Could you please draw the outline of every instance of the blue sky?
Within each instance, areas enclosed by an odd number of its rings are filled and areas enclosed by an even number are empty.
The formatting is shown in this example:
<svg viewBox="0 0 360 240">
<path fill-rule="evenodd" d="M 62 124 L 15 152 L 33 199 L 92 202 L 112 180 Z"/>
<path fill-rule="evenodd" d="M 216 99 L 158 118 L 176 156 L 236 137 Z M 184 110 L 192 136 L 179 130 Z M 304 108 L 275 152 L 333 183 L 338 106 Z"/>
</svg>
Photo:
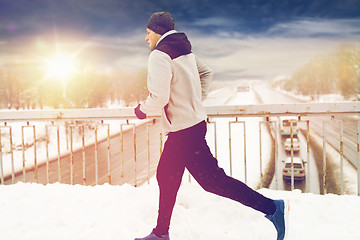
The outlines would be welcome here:
<svg viewBox="0 0 360 240">
<path fill-rule="evenodd" d="M 65 0 L 61 1 L 51 0 L 0 0 L 0 67 L 12 63 L 30 62 L 49 55 L 58 48 L 71 53 L 76 52 L 79 58 L 104 70 L 116 69 L 133 71 L 145 67 L 149 52 L 148 46 L 144 40 L 146 23 L 151 13 L 158 11 L 170 11 L 174 17 L 176 29 L 187 33 L 192 44 L 194 52 L 208 63 L 215 71 L 217 80 L 228 80 L 240 78 L 271 78 L 276 76 L 289 74 L 315 56 L 321 54 L 327 54 L 342 42 L 360 44 L 360 0 L 300 0 L 294 1 L 266 0 L 180 0 L 176 1 L 168 0 Z"/>
</svg>

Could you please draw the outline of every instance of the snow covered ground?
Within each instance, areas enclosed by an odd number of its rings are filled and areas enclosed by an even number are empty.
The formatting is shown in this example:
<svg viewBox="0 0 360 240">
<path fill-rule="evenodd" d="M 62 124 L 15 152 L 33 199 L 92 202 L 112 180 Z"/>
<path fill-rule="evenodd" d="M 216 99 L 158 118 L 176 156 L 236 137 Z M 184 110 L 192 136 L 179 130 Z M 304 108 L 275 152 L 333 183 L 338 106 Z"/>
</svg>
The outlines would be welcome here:
<svg viewBox="0 0 360 240">
<path fill-rule="evenodd" d="M 55 240 L 60 239 L 88 240 L 97 239 L 119 239 L 124 240 L 147 235 L 151 230 L 156 222 L 158 199 L 158 189 L 154 177 L 150 183 L 137 188 L 128 185 L 118 186 L 103 185 L 94 187 L 77 185 L 51 184 L 44 186 L 39 184 L 21 183 L 5 186 L 0 186 L 0 240 L 47 239 Z M 202 190 L 196 182 L 189 183 L 185 181 L 180 189 L 174 211 L 170 235 L 172 240 L 194 239 L 201 240 L 276 239 L 276 232 L 271 223 L 262 214 L 235 202 L 208 193 Z M 358 232 L 360 208 L 360 198 L 356 196 L 319 195 L 303 193 L 298 190 L 290 192 L 259 189 L 262 194 L 275 199 L 288 198 L 291 202 L 289 240 L 304 239 L 322 239 L 337 240 L 360 239 Z M 228 150 L 228 145 L 220 145 L 228 142 L 227 129 L 227 124 L 220 119 L 217 124 L 218 132 L 222 133 L 222 140 L 218 140 L 219 148 L 218 162 L 229 173 L 228 159 L 229 155 L 223 149 Z M 259 151 L 252 148 L 248 151 L 249 170 L 251 174 L 248 180 L 249 185 L 253 187 L 257 184 L 259 171 L 258 160 Z M 229 103 L 236 104 L 240 101 L 244 104 L 244 99 L 251 99 L 251 96 L 244 97 L 228 99 Z M 243 181 L 243 169 L 234 167 L 234 175 Z M 234 146 L 233 159 L 244 159 L 236 151 L 241 151 L 241 147 Z M 258 136 L 254 137 L 248 134 L 251 139 L 245 140 L 253 143 L 247 146 L 258 145 Z M 242 146 L 241 139 L 234 140 L 238 146 Z M 213 142 L 210 135 L 208 140 L 210 147 Z M 248 123 L 250 128 L 258 127 L 258 123 L 252 126 Z M 258 161 L 249 161 L 254 158 Z"/>
<path fill-rule="evenodd" d="M 103 240 L 108 239 L 129 240 L 147 235 L 151 230 L 156 222 L 158 191 L 156 182 L 152 179 L 151 183 L 137 188 L 128 185 L 118 186 L 103 185 L 94 187 L 77 185 L 50 184 L 46 186 L 28 183 L 18 183 L 14 185 L 0 186 L 0 239 L 13 240 L 36 240 L 40 239 L 59 240 L 67 239 L 76 240 Z M 228 240 L 251 239 L 263 240 L 276 239 L 276 233 L 272 223 L 265 218 L 262 214 L 240 204 L 203 191 L 196 183 L 185 183 L 180 189 L 174 210 L 170 234 L 171 240 L 195 239 L 200 240 L 216 240 L 221 239 Z M 272 198 L 285 198 L 290 199 L 291 208 L 290 213 L 290 224 L 288 240 L 318 239 L 339 240 L 360 239 L 358 230 L 360 207 L 360 198 L 355 196 L 321 195 L 302 193 L 298 190 L 290 192 L 261 189 L 261 193 Z"/>
</svg>

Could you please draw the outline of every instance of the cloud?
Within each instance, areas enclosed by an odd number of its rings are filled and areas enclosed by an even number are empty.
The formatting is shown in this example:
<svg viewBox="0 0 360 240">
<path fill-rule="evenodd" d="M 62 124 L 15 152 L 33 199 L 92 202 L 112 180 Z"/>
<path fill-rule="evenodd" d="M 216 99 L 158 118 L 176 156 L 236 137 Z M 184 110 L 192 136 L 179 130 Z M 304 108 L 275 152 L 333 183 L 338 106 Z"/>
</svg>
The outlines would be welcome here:
<svg viewBox="0 0 360 240">
<path fill-rule="evenodd" d="M 352 43 L 360 41 L 360 18 L 343 18 L 351 10 L 342 8 L 340 17 L 331 19 L 338 10 L 317 2 L 309 6 L 304 2 L 292 5 L 289 1 L 267 1 L 263 0 L 252 3 L 244 1 L 208 1 L 197 4 L 190 0 L 174 1 L 159 1 L 155 3 L 148 1 L 124 1 L 110 0 L 105 2 L 76 0 L 70 0 L 62 2 L 43 0 L 44 5 L 22 0 L 24 7 L 12 1 L 8 8 L 0 8 L 0 65 L 7 61 L 25 61 L 27 58 L 52 52 L 55 38 L 70 49 L 82 49 L 80 54 L 83 59 L 92 61 L 104 69 L 113 69 L 134 70 L 146 67 L 149 50 L 144 40 L 144 32 L 147 19 L 153 11 L 167 10 L 173 13 L 177 30 L 186 32 L 193 46 L 194 52 L 200 57 L 204 59 L 215 72 L 215 77 L 219 80 L 223 80 L 254 76 L 267 78 L 279 74 L 288 74 L 304 64 L 317 54 L 327 53 L 343 41 Z M 54 38 L 54 32 L 58 35 Z"/>
<path fill-rule="evenodd" d="M 194 52 L 206 62 L 215 71 L 215 80 L 232 80 L 244 78 L 270 79 L 280 75 L 290 75 L 299 68 L 303 66 L 313 58 L 319 55 L 327 55 L 337 47 L 342 41 L 336 38 L 320 37 L 310 37 L 306 36 L 300 37 L 291 37 L 287 34 L 286 37 L 280 35 L 270 36 L 266 34 L 253 36 L 249 35 L 247 36 L 227 38 L 221 37 L 217 35 L 210 36 L 206 36 L 199 34 L 190 33 L 189 38 L 192 43 Z M 352 43 L 356 43 L 356 39 L 359 39 L 359 34 L 358 37 L 351 39 Z"/>
<path fill-rule="evenodd" d="M 209 17 L 207 18 L 203 18 L 194 20 L 191 24 L 191 26 L 196 27 L 207 27 L 205 28 L 212 27 L 221 28 L 231 26 L 235 26 L 239 25 L 237 24 L 238 22 L 228 18 L 224 17 Z"/>
<path fill-rule="evenodd" d="M 336 37 L 338 38 L 351 36 L 360 34 L 360 18 L 356 19 L 324 19 L 308 18 L 306 19 L 301 19 L 290 22 L 284 23 L 280 23 L 270 28 L 267 34 L 272 35 L 276 35 L 296 37 L 306 37 L 329 36 Z"/>
</svg>

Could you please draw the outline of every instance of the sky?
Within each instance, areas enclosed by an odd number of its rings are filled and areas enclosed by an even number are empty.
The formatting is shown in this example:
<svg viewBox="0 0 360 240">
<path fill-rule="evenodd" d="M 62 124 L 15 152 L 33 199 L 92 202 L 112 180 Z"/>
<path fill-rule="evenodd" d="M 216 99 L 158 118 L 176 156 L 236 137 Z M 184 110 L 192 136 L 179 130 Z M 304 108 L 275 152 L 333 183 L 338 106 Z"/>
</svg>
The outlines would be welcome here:
<svg viewBox="0 0 360 240">
<path fill-rule="evenodd" d="M 300 1 L 254 0 L 181 0 L 177 1 L 159 0 L 109 0 L 105 1 L 93 0 L 66 0 L 62 1 L 44 0 L 0 0 L 0 67 L 16 64 L 24 64 L 44 61 L 54 55 L 58 51 L 72 56 L 83 65 L 91 65 L 102 71 L 120 70 L 125 71 L 136 71 L 147 66 L 149 51 L 145 38 L 146 23 L 151 14 L 158 11 L 170 11 L 174 17 L 176 30 L 186 33 L 191 41 L 194 53 L 204 60 L 215 72 L 215 80 L 259 79 L 275 78 L 280 75 L 288 75 L 305 64 L 315 56 L 327 54 L 335 49 L 340 43 L 360 44 L 360 2 L 356 0 L 304 0 Z"/>
</svg>

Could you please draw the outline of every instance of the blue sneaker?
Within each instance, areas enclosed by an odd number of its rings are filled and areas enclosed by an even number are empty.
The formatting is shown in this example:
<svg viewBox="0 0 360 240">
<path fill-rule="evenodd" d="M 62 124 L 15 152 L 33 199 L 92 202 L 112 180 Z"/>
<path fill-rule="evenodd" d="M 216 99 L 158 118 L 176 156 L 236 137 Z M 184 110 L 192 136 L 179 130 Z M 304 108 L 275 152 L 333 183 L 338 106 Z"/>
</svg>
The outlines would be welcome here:
<svg viewBox="0 0 360 240">
<path fill-rule="evenodd" d="M 167 234 L 167 235 L 163 237 L 159 237 L 154 234 L 153 231 L 149 234 L 149 235 L 143 238 L 135 238 L 135 240 L 170 240 L 169 238 L 169 234 Z"/>
<path fill-rule="evenodd" d="M 290 209 L 289 208 L 289 202 L 286 200 L 274 200 L 274 203 L 276 207 L 276 212 L 272 215 L 266 215 L 265 217 L 269 219 L 274 225 L 277 231 L 277 240 L 282 240 L 286 239 L 287 235 L 288 225 L 288 214 Z"/>
</svg>

